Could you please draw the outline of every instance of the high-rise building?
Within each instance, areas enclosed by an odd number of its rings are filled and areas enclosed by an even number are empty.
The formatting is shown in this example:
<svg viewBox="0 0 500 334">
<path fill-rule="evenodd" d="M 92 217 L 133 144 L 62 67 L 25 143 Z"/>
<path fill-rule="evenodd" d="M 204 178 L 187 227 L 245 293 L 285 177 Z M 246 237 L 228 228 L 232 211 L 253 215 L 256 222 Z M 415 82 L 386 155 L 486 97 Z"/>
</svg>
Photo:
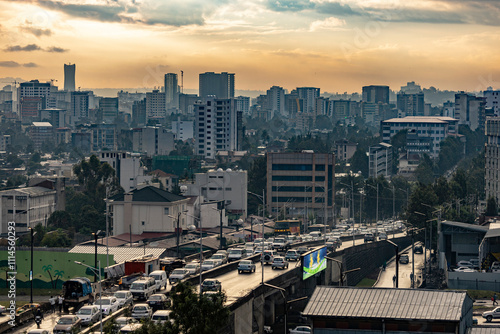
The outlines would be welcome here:
<svg viewBox="0 0 500 334">
<path fill-rule="evenodd" d="M 218 99 L 226 99 L 234 97 L 235 85 L 235 74 L 233 73 L 222 72 L 222 73 L 207 72 L 199 74 L 199 94 L 200 98 L 206 98 L 213 95 Z"/>
<path fill-rule="evenodd" d="M 166 116 L 165 97 L 165 93 L 158 90 L 154 90 L 151 92 L 146 92 L 146 114 L 147 120 L 151 119 L 156 120 L 162 120 Z"/>
<path fill-rule="evenodd" d="M 283 88 L 278 86 L 272 86 L 267 92 L 267 108 L 271 113 L 270 117 L 274 119 L 274 115 L 277 113 L 281 116 L 285 116 L 285 92 Z"/>
<path fill-rule="evenodd" d="M 91 92 L 87 91 L 77 91 L 71 92 L 70 117 L 70 123 L 73 124 L 82 120 L 85 120 L 89 118 L 89 110 L 90 96 Z"/>
<path fill-rule="evenodd" d="M 147 121 L 146 112 L 146 98 L 143 99 L 138 101 L 134 101 L 132 109 L 132 122 L 136 125 L 140 126 L 142 125 L 146 125 Z"/>
<path fill-rule="evenodd" d="M 382 174 L 386 178 L 390 178 L 392 174 L 392 145 L 382 142 L 380 143 L 369 147 L 369 177 L 375 178 Z"/>
<path fill-rule="evenodd" d="M 424 116 L 425 107 L 424 102 L 424 92 L 416 93 L 406 93 L 402 91 L 397 94 L 397 106 L 398 110 L 402 113 L 402 116 Z"/>
<path fill-rule="evenodd" d="M 194 138 L 194 122 L 192 121 L 184 121 L 180 120 L 180 116 L 177 121 L 172 121 L 172 131 L 175 136 L 176 140 L 180 140 L 184 141 L 189 140 Z"/>
<path fill-rule="evenodd" d="M 473 95 L 463 92 L 455 94 L 455 99 L 454 118 L 458 119 L 458 124 L 468 125 L 471 130 L 474 131 L 479 128 L 484 130 L 485 122 L 485 115 L 486 99 L 483 97 L 477 97 Z"/>
<path fill-rule="evenodd" d="M 310 87 L 298 87 L 297 89 L 298 97 L 303 100 L 303 108 L 302 112 L 311 113 L 315 113 L 316 111 L 316 100 L 320 95 L 320 88 Z"/>
<path fill-rule="evenodd" d="M 366 103 L 383 103 L 388 104 L 389 102 L 389 88 L 388 86 L 378 85 L 371 85 L 369 86 L 363 86 L 362 91 L 362 101 Z"/>
<path fill-rule="evenodd" d="M 490 87 L 485 91 L 483 91 L 483 96 L 485 97 L 486 101 L 486 108 L 493 109 L 493 112 L 495 116 L 500 116 L 500 90 L 494 90 Z"/>
<path fill-rule="evenodd" d="M 197 100 L 199 100 L 199 98 L 197 94 L 181 94 L 183 93 L 179 94 L 179 108 L 183 114 L 192 114 L 194 111 L 194 105 Z"/>
<path fill-rule="evenodd" d="M 321 222 L 330 224 L 333 220 L 333 210 L 335 189 L 335 158 L 334 154 L 315 153 L 311 151 L 292 153 L 267 153 L 267 184 L 266 199 L 267 211 L 274 216 L 282 215 L 299 218 L 306 217 L 311 214 L 319 218 Z"/>
<path fill-rule="evenodd" d="M 54 139 L 53 126 L 48 122 L 33 122 L 30 128 L 29 135 L 32 141 L 33 141 L 33 145 L 35 149 L 40 150 L 43 144 L 51 142 L 55 143 Z"/>
<path fill-rule="evenodd" d="M 164 83 L 165 101 L 166 109 L 169 110 L 176 111 L 179 107 L 179 90 L 177 74 L 175 73 L 167 73 L 164 77 Z"/>
<path fill-rule="evenodd" d="M 242 135 L 242 112 L 237 111 L 235 99 L 217 99 L 213 97 L 208 97 L 205 102 L 197 102 L 195 105 L 195 153 L 210 159 L 215 159 L 216 151 L 231 151 L 238 150 L 241 145 Z"/>
<path fill-rule="evenodd" d="M 241 111 L 244 115 L 249 115 L 250 111 L 250 97 L 244 96 L 239 96 L 235 98 L 237 111 Z"/>
<path fill-rule="evenodd" d="M 500 172 L 499 174 L 500 166 L 500 117 L 489 117 L 486 121 L 486 126 L 485 131 L 486 135 L 485 154 L 485 184 L 486 200 L 493 196 L 496 200 L 496 203 L 500 203 Z"/>
<path fill-rule="evenodd" d="M 74 64 L 64 64 L 64 90 L 67 91 L 75 91 L 75 77 L 76 65 Z"/>
<path fill-rule="evenodd" d="M 114 122 L 116 118 L 118 115 L 118 104 L 119 106 L 118 98 L 117 98 L 104 97 L 100 99 L 99 104 L 99 108 L 102 114 L 103 121 L 110 123 Z"/>
<path fill-rule="evenodd" d="M 108 150 L 110 151 L 117 150 L 117 137 L 116 124 L 91 124 L 90 128 L 92 134 L 91 143 L 93 152 L 98 152 L 102 150 Z"/>
<path fill-rule="evenodd" d="M 133 129 L 133 151 L 137 153 L 141 153 L 150 157 L 158 155 L 168 155 L 174 148 L 175 143 L 174 140 L 174 134 L 163 127 L 153 127 L 149 126 L 147 127 L 137 128 Z"/>
</svg>

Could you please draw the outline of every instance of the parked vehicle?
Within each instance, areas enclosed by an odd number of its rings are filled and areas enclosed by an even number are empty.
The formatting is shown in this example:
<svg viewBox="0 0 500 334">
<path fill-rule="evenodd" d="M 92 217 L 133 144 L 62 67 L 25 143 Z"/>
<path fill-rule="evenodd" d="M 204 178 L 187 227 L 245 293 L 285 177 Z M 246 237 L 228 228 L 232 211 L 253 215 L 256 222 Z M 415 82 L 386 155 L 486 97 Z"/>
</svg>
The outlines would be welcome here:
<svg viewBox="0 0 500 334">
<path fill-rule="evenodd" d="M 114 296 L 117 300 L 120 308 L 121 307 L 127 306 L 133 304 L 133 297 L 131 292 L 129 291 L 118 291 L 114 293 Z"/>
<path fill-rule="evenodd" d="M 475 259 L 470 259 L 469 262 L 471 262 L 473 264 L 473 268 L 478 269 L 480 268 L 480 262 L 478 258 L 473 258 Z"/>
<path fill-rule="evenodd" d="M 157 309 L 164 309 L 169 307 L 171 303 L 169 298 L 164 294 L 153 294 L 147 301 L 148 305 L 154 310 Z"/>
<path fill-rule="evenodd" d="M 74 333 L 78 332 L 81 330 L 82 322 L 80 318 L 78 316 L 74 315 L 64 315 L 59 318 L 54 328 L 53 329 L 53 334 L 57 334 Z"/>
<path fill-rule="evenodd" d="M 189 271 L 186 269 L 178 268 L 180 269 L 176 269 L 170 274 L 169 279 L 170 284 L 174 284 L 190 276 Z"/>
<path fill-rule="evenodd" d="M 255 264 L 250 260 L 241 260 L 238 265 L 238 273 L 240 274 L 244 272 L 255 272 L 256 268 Z"/>
<path fill-rule="evenodd" d="M 290 329 L 290 334 L 311 334 L 312 332 L 312 331 L 311 327 L 307 326 L 298 326 L 293 329 Z"/>
<path fill-rule="evenodd" d="M 186 264 L 186 266 L 184 268 L 186 271 L 187 269 L 190 275 L 195 275 L 199 273 L 200 271 L 201 266 L 200 263 L 194 262 L 193 262 Z"/>
<path fill-rule="evenodd" d="M 456 265 L 456 267 L 464 267 L 473 268 L 473 264 L 469 261 L 461 260 L 463 261 L 459 261 Z M 492 266 L 496 263 L 494 261 Z M 500 261 L 499 264 L 500 266 Z"/>
<path fill-rule="evenodd" d="M 136 323 L 139 322 L 135 319 L 131 317 L 119 317 L 115 319 L 115 324 L 117 329 L 120 329 L 127 325 Z"/>
<path fill-rule="evenodd" d="M 137 319 L 150 318 L 152 314 L 152 310 L 148 304 L 144 303 L 140 303 L 135 305 L 132 310 L 131 315 L 134 319 Z"/>
<path fill-rule="evenodd" d="M 280 257 L 280 256 L 278 257 L 274 257 L 272 264 L 272 269 L 287 269 L 288 267 L 288 262 L 284 257 Z"/>
<path fill-rule="evenodd" d="M 144 300 L 149 298 L 150 296 L 156 292 L 156 282 L 154 278 L 152 277 L 141 277 L 143 278 L 137 280 L 131 285 L 130 290 L 134 298 L 144 299 Z"/>
<path fill-rule="evenodd" d="M 108 315 L 118 310 L 119 308 L 119 304 L 118 300 L 114 297 L 102 297 L 102 298 L 95 301 L 94 305 L 98 306 L 102 311 L 104 315 Z"/>
<path fill-rule="evenodd" d="M 202 292 L 209 291 L 221 291 L 221 283 L 219 280 L 215 279 L 205 279 L 202 284 L 201 288 Z"/>
<path fill-rule="evenodd" d="M 487 311 L 482 314 L 482 317 L 486 319 L 487 322 L 491 322 L 494 319 L 499 319 L 500 317 L 500 307 L 498 307 L 491 311 Z"/>
<path fill-rule="evenodd" d="M 285 255 L 285 259 L 288 261 L 296 261 L 300 260 L 300 255 L 297 250 L 288 250 L 286 254 Z"/>
<path fill-rule="evenodd" d="M 167 285 L 167 276 L 165 271 L 163 270 L 157 270 L 150 273 L 149 276 L 155 279 L 156 287 L 156 291 L 160 291 L 163 287 L 164 288 L 166 289 Z"/>
<path fill-rule="evenodd" d="M 165 322 L 169 321 L 173 322 L 173 319 L 170 318 L 171 310 L 158 310 L 152 315 L 152 319 L 153 323 L 160 324 L 167 323 Z"/>
<path fill-rule="evenodd" d="M 475 272 L 477 271 L 473 269 L 468 267 L 459 267 L 455 269 L 452 271 L 459 272 Z"/>
<path fill-rule="evenodd" d="M 81 320 L 82 325 L 90 325 L 96 322 L 100 319 L 100 314 L 99 307 L 94 305 L 90 305 L 92 306 L 84 306 L 80 308 L 76 314 L 76 316 L 80 318 Z"/>
<path fill-rule="evenodd" d="M 399 262 L 402 264 L 408 264 L 409 262 L 409 258 L 408 254 L 402 254 L 401 256 L 400 254 Z"/>
</svg>

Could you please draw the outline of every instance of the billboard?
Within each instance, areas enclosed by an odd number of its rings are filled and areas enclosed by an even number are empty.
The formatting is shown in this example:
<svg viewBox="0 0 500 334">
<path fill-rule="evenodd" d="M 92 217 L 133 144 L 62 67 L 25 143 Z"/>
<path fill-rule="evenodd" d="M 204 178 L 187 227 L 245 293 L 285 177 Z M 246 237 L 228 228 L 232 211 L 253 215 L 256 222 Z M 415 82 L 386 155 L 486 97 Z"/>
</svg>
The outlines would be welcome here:
<svg viewBox="0 0 500 334">
<path fill-rule="evenodd" d="M 305 254 L 302 258 L 303 280 L 304 280 L 326 269 L 327 265 L 327 258 L 326 260 L 327 252 L 327 247 L 325 246 L 320 247 L 322 248 L 318 248 L 310 252 Z"/>
</svg>

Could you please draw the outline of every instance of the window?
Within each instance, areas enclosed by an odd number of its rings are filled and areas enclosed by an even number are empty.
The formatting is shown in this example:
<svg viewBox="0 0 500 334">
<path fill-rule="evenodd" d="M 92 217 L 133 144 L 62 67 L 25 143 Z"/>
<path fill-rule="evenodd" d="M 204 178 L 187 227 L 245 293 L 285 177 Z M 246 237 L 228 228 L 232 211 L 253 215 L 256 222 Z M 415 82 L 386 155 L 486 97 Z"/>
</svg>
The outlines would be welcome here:
<svg viewBox="0 0 500 334">
<path fill-rule="evenodd" d="M 169 215 L 169 207 L 164 207 L 164 215 Z"/>
</svg>

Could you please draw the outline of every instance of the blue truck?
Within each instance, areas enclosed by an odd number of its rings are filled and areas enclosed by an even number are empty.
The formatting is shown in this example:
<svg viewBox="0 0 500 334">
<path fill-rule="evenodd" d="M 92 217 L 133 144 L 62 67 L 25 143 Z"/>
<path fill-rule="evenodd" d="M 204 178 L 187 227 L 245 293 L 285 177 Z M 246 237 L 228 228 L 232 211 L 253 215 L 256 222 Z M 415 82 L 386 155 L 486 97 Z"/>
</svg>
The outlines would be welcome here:
<svg viewBox="0 0 500 334">
<path fill-rule="evenodd" d="M 76 311 L 86 303 L 92 304 L 94 300 L 94 296 L 92 284 L 88 278 L 84 277 L 76 277 L 78 278 L 69 279 L 63 283 L 63 308 L 66 313 L 71 307 Z"/>
</svg>

